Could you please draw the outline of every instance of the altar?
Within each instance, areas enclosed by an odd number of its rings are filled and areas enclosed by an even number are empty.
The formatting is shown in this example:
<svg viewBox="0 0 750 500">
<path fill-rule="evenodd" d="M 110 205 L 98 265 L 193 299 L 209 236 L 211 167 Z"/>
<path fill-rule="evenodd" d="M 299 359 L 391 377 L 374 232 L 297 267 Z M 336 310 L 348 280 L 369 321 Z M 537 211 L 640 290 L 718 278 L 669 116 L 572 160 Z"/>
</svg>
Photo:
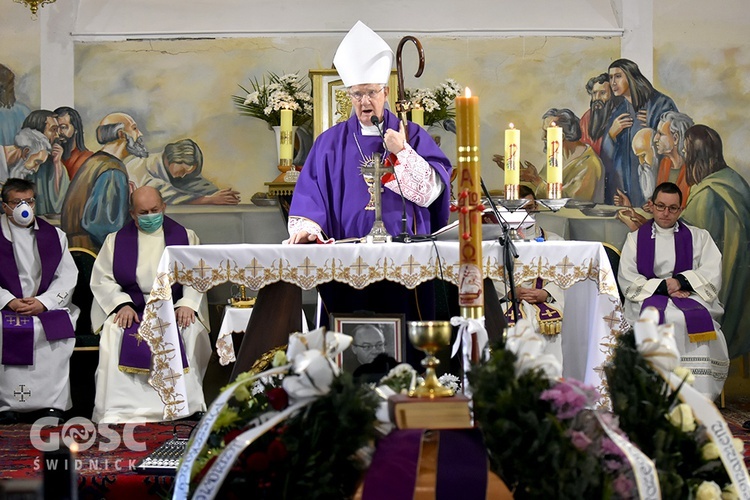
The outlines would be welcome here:
<svg viewBox="0 0 750 500">
<path fill-rule="evenodd" d="M 261 292 L 279 287 L 293 287 L 300 290 L 310 290 L 320 284 L 335 281 L 360 289 L 382 280 L 398 283 L 409 289 L 437 278 L 457 285 L 459 265 L 458 242 L 429 242 L 415 243 L 296 245 L 262 244 L 175 246 L 165 248 L 139 331 L 152 348 L 153 358 L 150 381 L 165 403 L 165 419 L 182 417 L 185 386 L 179 364 L 177 333 L 170 287 L 175 281 L 203 292 L 229 281 Z M 602 377 L 598 367 L 607 359 L 613 338 L 626 329 L 614 276 L 603 246 L 597 242 L 549 241 L 545 242 L 520 242 L 516 244 L 519 255 L 515 263 L 514 274 L 516 283 L 533 276 L 553 281 L 566 291 L 566 304 L 562 328 L 563 374 L 602 388 Z M 290 314 L 296 303 L 279 303 L 266 299 L 260 292 L 245 337 L 246 341 L 264 344 L 264 323 L 252 323 L 264 311 L 278 322 L 288 325 L 287 334 L 299 330 L 299 314 Z M 483 276 L 494 280 L 504 280 L 503 247 L 496 241 L 485 241 L 483 245 Z M 228 350 L 219 348 L 219 357 L 229 356 Z"/>
</svg>

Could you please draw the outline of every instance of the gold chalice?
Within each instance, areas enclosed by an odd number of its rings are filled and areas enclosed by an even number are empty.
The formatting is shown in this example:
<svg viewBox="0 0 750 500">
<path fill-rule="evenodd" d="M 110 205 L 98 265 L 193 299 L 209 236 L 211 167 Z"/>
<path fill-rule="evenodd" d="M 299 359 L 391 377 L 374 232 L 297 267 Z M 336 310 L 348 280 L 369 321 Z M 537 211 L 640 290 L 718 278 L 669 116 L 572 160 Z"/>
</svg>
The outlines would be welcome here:
<svg viewBox="0 0 750 500">
<path fill-rule="evenodd" d="M 426 369 L 423 382 L 409 393 L 409 397 L 427 397 L 432 398 L 453 396 L 453 391 L 440 383 L 435 372 L 435 368 L 440 362 L 434 355 L 441 350 L 451 344 L 452 327 L 449 321 L 409 321 L 408 326 L 408 335 L 411 342 L 416 348 L 426 353 L 426 357 L 422 360 L 422 364 Z"/>
</svg>

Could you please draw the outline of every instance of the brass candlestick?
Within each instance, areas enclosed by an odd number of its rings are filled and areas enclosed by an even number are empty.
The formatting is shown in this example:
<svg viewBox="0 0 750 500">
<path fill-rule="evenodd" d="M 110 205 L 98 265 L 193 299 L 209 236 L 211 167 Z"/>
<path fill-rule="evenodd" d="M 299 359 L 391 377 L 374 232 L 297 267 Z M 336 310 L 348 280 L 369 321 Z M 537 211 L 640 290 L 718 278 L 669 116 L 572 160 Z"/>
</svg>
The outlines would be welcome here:
<svg viewBox="0 0 750 500">
<path fill-rule="evenodd" d="M 435 368 L 440 362 L 435 355 L 440 350 L 450 345 L 452 331 L 452 327 L 449 321 L 409 321 L 408 326 L 409 339 L 414 346 L 427 354 L 422 364 L 426 369 L 424 380 L 421 384 L 409 393 L 409 397 L 427 397 L 432 398 L 453 396 L 453 391 L 440 383 L 435 372 Z"/>
</svg>

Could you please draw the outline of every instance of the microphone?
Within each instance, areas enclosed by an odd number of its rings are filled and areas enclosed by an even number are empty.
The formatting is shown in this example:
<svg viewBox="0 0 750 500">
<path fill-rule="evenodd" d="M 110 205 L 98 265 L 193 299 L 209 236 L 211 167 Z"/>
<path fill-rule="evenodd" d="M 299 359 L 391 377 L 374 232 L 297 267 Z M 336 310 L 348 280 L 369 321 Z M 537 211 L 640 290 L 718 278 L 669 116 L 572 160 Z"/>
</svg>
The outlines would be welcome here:
<svg viewBox="0 0 750 500">
<path fill-rule="evenodd" d="M 413 241 L 407 230 L 408 225 L 407 218 L 405 198 L 402 191 L 398 177 L 395 172 L 395 165 L 394 168 L 394 177 L 396 180 L 402 203 L 402 232 L 398 235 L 393 237 L 391 241 L 407 243 Z M 371 123 L 376 127 L 384 145 L 386 156 L 388 152 L 383 131 L 379 128 L 380 121 L 377 116 L 373 115 L 371 118 Z"/>
</svg>

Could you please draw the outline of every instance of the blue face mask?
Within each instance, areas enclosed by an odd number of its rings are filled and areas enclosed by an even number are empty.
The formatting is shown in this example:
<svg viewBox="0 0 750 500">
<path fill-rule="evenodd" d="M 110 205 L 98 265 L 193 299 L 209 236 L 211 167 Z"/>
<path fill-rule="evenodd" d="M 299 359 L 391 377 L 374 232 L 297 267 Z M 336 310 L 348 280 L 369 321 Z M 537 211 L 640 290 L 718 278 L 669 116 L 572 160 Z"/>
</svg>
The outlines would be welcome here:
<svg viewBox="0 0 750 500">
<path fill-rule="evenodd" d="M 161 227 L 162 227 L 164 214 L 161 212 L 156 213 L 140 215 L 137 217 L 139 226 L 141 230 L 147 233 L 152 233 L 156 231 Z"/>
</svg>

